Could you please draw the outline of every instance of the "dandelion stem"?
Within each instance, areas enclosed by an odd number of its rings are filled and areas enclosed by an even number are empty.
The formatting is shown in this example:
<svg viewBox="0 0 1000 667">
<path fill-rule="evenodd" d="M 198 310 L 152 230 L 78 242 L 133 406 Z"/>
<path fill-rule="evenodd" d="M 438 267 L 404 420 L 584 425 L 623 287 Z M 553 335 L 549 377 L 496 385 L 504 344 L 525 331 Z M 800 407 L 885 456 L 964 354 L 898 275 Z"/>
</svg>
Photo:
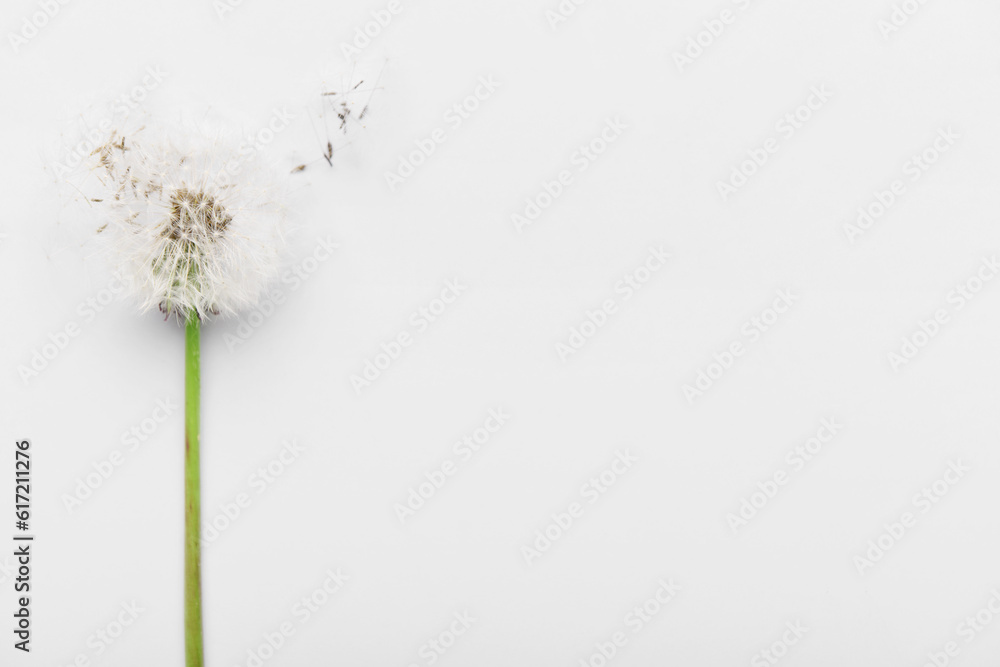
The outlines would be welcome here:
<svg viewBox="0 0 1000 667">
<path fill-rule="evenodd" d="M 185 646 L 187 667 L 204 667 L 203 644 L 200 535 L 201 531 L 200 446 L 200 320 L 198 314 L 192 310 L 186 320 L 185 416 L 186 441 L 185 464 Z"/>
</svg>

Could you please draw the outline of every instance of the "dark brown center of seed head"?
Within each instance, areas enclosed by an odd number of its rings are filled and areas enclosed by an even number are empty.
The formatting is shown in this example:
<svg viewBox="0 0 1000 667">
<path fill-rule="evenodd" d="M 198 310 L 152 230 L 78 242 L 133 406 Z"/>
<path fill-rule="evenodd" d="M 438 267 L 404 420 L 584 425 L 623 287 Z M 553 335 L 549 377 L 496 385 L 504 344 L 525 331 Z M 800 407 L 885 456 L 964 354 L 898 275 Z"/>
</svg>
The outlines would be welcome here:
<svg viewBox="0 0 1000 667">
<path fill-rule="evenodd" d="M 233 218 L 210 194 L 181 187 L 171 195 L 170 204 L 169 222 L 163 232 L 164 236 L 173 240 L 203 238 L 212 238 L 225 231 Z"/>
</svg>

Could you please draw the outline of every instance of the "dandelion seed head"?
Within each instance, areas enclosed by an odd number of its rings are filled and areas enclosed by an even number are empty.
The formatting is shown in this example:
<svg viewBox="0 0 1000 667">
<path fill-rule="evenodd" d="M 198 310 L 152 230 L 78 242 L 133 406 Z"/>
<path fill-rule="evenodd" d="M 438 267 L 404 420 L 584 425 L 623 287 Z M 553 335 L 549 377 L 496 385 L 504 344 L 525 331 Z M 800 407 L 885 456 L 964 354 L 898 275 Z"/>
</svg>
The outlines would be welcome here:
<svg viewBox="0 0 1000 667">
<path fill-rule="evenodd" d="M 218 315 L 233 315 L 256 304 L 278 273 L 283 245 L 284 211 L 284 183 L 258 155 L 247 157 L 237 141 L 199 131 L 175 131 L 158 135 L 143 130 L 127 135 L 115 132 L 91 154 L 91 169 L 104 193 L 97 200 L 105 213 L 101 237 L 108 245 L 119 276 L 144 311 L 157 309 L 182 319 L 192 313 L 203 319 Z"/>
</svg>

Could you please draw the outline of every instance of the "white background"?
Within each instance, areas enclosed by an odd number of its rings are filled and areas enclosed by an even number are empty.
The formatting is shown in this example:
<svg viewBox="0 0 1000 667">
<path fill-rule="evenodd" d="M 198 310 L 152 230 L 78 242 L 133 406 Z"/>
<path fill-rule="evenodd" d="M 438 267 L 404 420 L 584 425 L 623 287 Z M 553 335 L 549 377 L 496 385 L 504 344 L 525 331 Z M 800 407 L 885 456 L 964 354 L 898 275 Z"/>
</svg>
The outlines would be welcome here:
<svg viewBox="0 0 1000 667">
<path fill-rule="evenodd" d="M 251 136 L 283 108 L 296 117 L 263 151 L 291 175 L 289 267 L 303 262 L 328 235 L 340 248 L 296 289 L 279 285 L 285 302 L 235 347 L 241 321 L 213 322 L 203 336 L 203 475 L 206 524 L 241 492 L 252 502 L 204 551 L 207 664 L 250 665 L 265 636 L 291 620 L 295 632 L 264 665 L 431 665 L 428 645 L 463 611 L 476 620 L 433 665 L 603 665 L 595 647 L 621 631 L 627 639 L 608 665 L 751 665 L 796 622 L 809 629 L 780 659 L 782 665 L 921 665 L 955 641 L 953 665 L 991 666 L 1000 648 L 1000 618 L 970 636 L 964 620 L 985 608 L 1000 581 L 999 459 L 1000 285 L 989 282 L 959 309 L 955 295 L 1000 248 L 997 216 L 1000 6 L 976 0 L 929 1 L 888 37 L 878 27 L 894 13 L 891 0 L 622 3 L 592 0 L 552 27 L 557 1 L 407 1 L 361 53 L 348 59 L 341 49 L 388 3 L 246 2 L 222 13 L 210 3 L 72 0 L 18 48 L 3 40 L 0 138 L 3 406 L 0 541 L 13 534 L 13 441 L 30 437 L 34 459 L 33 653 L 12 650 L 13 581 L 2 571 L 1 664 L 182 665 L 182 411 L 177 409 L 133 452 L 121 440 L 164 400 L 180 405 L 183 391 L 183 330 L 118 299 L 87 320 L 87 299 L 107 297 L 111 269 L 93 239 L 99 220 L 55 169 L 114 100 L 135 90 L 150 66 L 167 73 L 133 113 L 158 122 L 215 114 Z M 388 340 L 415 329 L 410 318 L 455 278 L 468 289 L 360 394 L 350 383 Z M 339 135 L 319 93 L 379 78 L 366 119 Z M 449 458 L 458 471 L 405 523 L 394 508 Z M 608 297 L 619 309 L 576 353 L 563 360 L 556 348 Z M 512 219 L 564 168 L 574 181 L 531 225 L 519 230 Z M 779 149 L 725 202 L 716 185 L 773 136 Z M 394 191 L 384 177 L 438 126 L 447 139 Z M 498 406 L 511 418 L 468 463 L 452 450 Z M 844 228 L 898 178 L 907 190 L 853 243 Z M 522 549 L 575 501 L 584 513 L 530 565 Z M 726 518 L 779 470 L 790 478 L 738 532 Z M 692 403 L 683 392 L 734 341 L 745 342 L 745 353 Z M 753 343 L 740 328 L 770 305 L 780 289 L 797 297 L 791 309 Z M 784 457 L 815 434 L 825 417 L 844 427 L 801 471 Z M 627 127 L 585 171 L 577 172 L 573 155 L 615 117 Z M 306 623 L 292 609 L 339 568 L 350 579 Z M 625 617 L 655 593 L 662 577 L 682 588 L 638 633 Z M 626 450 L 638 460 L 592 505 L 581 488 Z M 628 301 L 614 285 L 644 263 L 651 246 L 672 256 Z M 261 494 L 250 480 L 291 438 L 304 450 Z M 444 121 L 447 111 L 475 91 L 481 76 L 501 84 L 458 128 Z M 941 308 L 949 319 L 906 365 L 889 359 Z M 822 85 L 833 95 L 789 138 L 775 127 Z M 903 170 L 948 127 L 959 137 L 917 181 Z M 117 449 L 125 461 L 82 502 L 68 509 L 66 498 Z M 942 477 L 952 460 L 970 468 L 926 513 L 913 497 Z M 133 600 L 145 611 L 102 653 L 95 638 Z M 3 9 L 3 32 L 17 35 L 40 5 L 12 0 Z M 70 323 L 80 332 L 25 379 L 22 368 Z M 682 68 L 675 57 L 702 33 L 704 53 Z M 881 534 L 906 512 L 917 522 L 897 540 Z M 888 551 L 869 567 L 857 564 L 880 534 Z M 735 19 L 714 39 L 703 25 L 725 10 Z M 321 157 L 328 134 L 337 148 L 332 169 Z M 355 114 L 369 97 L 351 96 Z"/>
</svg>

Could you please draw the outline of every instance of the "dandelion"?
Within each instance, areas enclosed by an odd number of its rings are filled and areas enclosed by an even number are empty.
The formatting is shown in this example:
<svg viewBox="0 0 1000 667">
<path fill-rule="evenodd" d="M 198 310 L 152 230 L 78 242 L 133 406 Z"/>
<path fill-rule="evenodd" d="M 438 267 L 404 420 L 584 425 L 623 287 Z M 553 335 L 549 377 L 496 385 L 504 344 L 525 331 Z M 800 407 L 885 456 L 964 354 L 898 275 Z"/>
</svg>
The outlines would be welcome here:
<svg viewBox="0 0 1000 667">
<path fill-rule="evenodd" d="M 98 230 L 109 249 L 119 276 L 144 312 L 158 308 L 166 317 L 185 322 L 186 347 L 185 384 L 185 613 L 186 663 L 189 667 L 203 666 L 200 554 L 201 517 L 200 498 L 200 324 L 216 316 L 232 315 L 255 305 L 279 270 L 284 213 L 281 203 L 283 191 L 272 172 L 223 137 L 209 137 L 202 132 L 177 132 L 154 136 L 141 130 L 128 135 L 116 131 L 91 154 L 93 171 L 103 192 L 92 199 L 106 214 Z"/>
</svg>

